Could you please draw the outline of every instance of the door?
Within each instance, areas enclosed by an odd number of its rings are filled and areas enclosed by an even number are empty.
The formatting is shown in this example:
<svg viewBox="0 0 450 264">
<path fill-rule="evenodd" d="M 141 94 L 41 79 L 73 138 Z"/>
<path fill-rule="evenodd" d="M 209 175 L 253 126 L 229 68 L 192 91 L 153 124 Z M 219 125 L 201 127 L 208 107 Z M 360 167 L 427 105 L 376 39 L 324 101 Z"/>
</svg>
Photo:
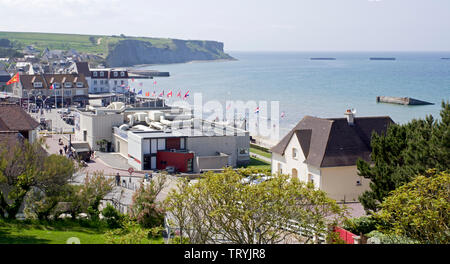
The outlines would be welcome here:
<svg viewBox="0 0 450 264">
<path fill-rule="evenodd" d="M 150 155 L 146 154 L 144 154 L 144 160 L 143 164 L 144 166 L 144 170 L 150 170 L 151 168 L 151 159 L 152 157 Z"/>
<path fill-rule="evenodd" d="M 151 169 L 156 169 L 156 159 L 157 161 L 156 156 L 152 156 L 151 159 Z"/>
</svg>

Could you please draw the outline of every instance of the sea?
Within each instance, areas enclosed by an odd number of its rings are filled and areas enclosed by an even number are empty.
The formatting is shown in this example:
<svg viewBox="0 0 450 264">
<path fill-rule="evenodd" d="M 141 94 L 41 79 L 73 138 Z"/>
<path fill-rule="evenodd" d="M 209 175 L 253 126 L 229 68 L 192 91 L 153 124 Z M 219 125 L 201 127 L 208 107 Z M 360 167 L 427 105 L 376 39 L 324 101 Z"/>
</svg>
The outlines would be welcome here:
<svg viewBox="0 0 450 264">
<path fill-rule="evenodd" d="M 344 112 L 348 109 L 353 109 L 356 116 L 389 116 L 397 123 L 405 123 L 415 118 L 425 118 L 428 114 L 438 119 L 441 108 L 441 102 L 450 100 L 450 60 L 441 58 L 450 58 L 450 52 L 227 52 L 238 60 L 232 61 L 215 61 L 174 64 L 141 66 L 140 69 L 164 71 L 170 72 L 170 77 L 158 77 L 154 79 L 136 80 L 131 83 L 131 87 L 145 92 L 156 93 L 173 91 L 172 101 L 180 100 L 176 96 L 180 91 L 183 97 L 189 90 L 186 102 L 193 103 L 193 94 L 201 93 L 203 102 L 214 100 L 223 104 L 225 112 L 226 101 L 268 101 L 268 108 L 271 101 L 278 101 L 281 115 L 279 124 L 281 137 L 291 129 L 306 115 L 327 118 L 344 117 Z M 377 96 L 409 97 L 433 103 L 435 105 L 407 106 L 375 102 Z M 396 60 L 370 60 L 371 57 L 394 57 Z M 336 58 L 334 60 L 310 60 L 316 57 Z"/>
</svg>

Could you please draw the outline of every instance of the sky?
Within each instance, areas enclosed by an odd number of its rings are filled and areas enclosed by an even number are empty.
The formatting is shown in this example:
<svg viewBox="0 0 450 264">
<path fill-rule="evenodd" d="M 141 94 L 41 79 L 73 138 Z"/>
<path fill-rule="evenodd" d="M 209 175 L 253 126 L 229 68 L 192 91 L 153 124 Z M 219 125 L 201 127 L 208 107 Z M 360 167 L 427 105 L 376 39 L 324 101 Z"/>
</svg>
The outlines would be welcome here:
<svg viewBox="0 0 450 264">
<path fill-rule="evenodd" d="M 450 50 L 450 0 L 253 0 L 71 0 L 0 0 L 1 19 L 0 31 L 45 32 L 108 35 L 118 35 L 175 38 L 182 39 L 215 40 L 225 43 L 225 51 L 446 51 Z"/>
</svg>

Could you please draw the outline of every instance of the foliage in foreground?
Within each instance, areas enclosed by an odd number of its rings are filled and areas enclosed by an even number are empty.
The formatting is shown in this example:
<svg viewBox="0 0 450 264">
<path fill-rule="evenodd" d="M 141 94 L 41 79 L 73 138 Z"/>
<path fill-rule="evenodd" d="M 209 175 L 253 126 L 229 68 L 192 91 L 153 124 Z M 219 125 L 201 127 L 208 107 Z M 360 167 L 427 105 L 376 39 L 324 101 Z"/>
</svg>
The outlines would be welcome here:
<svg viewBox="0 0 450 264">
<path fill-rule="evenodd" d="M 155 177 L 146 185 L 141 185 L 138 191 L 135 192 L 132 198 L 132 208 L 131 212 L 132 217 L 136 218 L 138 223 L 145 228 L 150 228 L 163 225 L 164 219 L 164 209 L 162 203 L 156 201 L 158 194 L 162 191 L 165 186 L 166 180 L 166 175 L 160 175 Z"/>
<path fill-rule="evenodd" d="M 239 244 L 265 244 L 280 243 L 292 235 L 304 243 L 319 242 L 315 238 L 322 236 L 326 237 L 332 232 L 329 227 L 337 224 L 343 219 L 345 211 L 333 200 L 327 197 L 323 191 L 317 190 L 310 184 L 308 185 L 295 179 L 288 180 L 288 176 L 282 175 L 271 180 L 258 184 L 241 184 L 242 176 L 231 169 L 227 169 L 222 173 L 207 172 L 205 178 L 194 184 L 190 184 L 187 180 L 181 180 L 177 190 L 172 190 L 166 201 L 169 223 L 178 228 L 180 237 L 187 237 L 191 243 L 197 244 L 216 243 L 225 242 Z M 297 234 L 301 229 L 303 234 L 299 237 Z M 287 222 L 292 224 L 288 229 Z"/>
<path fill-rule="evenodd" d="M 450 107 L 449 103 L 442 102 L 441 120 L 435 120 L 432 116 L 428 116 L 424 119 L 415 120 L 403 125 L 391 125 L 388 129 L 386 135 L 381 135 L 373 134 L 371 143 L 372 151 L 370 163 L 360 160 L 357 162 L 358 174 L 371 180 L 370 189 L 362 194 L 359 199 L 367 212 L 375 212 L 380 209 L 380 205 L 390 192 L 403 185 L 413 180 L 415 176 L 420 174 L 424 175 L 427 170 L 434 168 L 438 171 L 445 171 L 450 169 Z"/>
<path fill-rule="evenodd" d="M 381 210 L 376 216 L 383 224 L 379 226 L 378 230 L 387 235 L 404 236 L 422 243 L 443 244 L 450 244 L 450 228 L 449 230 L 450 219 L 449 215 L 450 209 L 450 174 L 446 172 L 437 173 L 433 170 L 427 172 L 431 176 L 417 176 L 412 182 L 400 187 L 391 193 L 384 201 L 381 205 Z"/>
</svg>

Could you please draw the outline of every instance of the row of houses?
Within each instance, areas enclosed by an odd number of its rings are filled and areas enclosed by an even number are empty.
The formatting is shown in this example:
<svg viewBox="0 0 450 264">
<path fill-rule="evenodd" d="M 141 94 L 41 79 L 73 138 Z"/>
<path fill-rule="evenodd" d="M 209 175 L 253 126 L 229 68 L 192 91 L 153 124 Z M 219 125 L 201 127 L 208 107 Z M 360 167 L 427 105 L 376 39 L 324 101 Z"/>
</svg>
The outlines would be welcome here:
<svg viewBox="0 0 450 264">
<path fill-rule="evenodd" d="M 119 69 L 110 68 L 108 69 L 90 69 L 87 62 L 77 62 L 72 65 L 66 73 L 58 74 L 51 73 L 19 74 L 20 83 L 15 83 L 5 88 L 6 83 L 12 76 L 4 71 L 0 72 L 0 87 L 3 83 L 3 89 L 11 93 L 13 97 L 17 98 L 22 105 L 33 102 L 40 106 L 45 105 L 68 105 L 77 104 L 81 106 L 88 104 L 90 98 L 89 94 L 103 94 L 112 95 L 111 93 L 118 94 L 122 94 L 127 92 L 128 82 L 128 70 L 123 68 Z"/>
</svg>

